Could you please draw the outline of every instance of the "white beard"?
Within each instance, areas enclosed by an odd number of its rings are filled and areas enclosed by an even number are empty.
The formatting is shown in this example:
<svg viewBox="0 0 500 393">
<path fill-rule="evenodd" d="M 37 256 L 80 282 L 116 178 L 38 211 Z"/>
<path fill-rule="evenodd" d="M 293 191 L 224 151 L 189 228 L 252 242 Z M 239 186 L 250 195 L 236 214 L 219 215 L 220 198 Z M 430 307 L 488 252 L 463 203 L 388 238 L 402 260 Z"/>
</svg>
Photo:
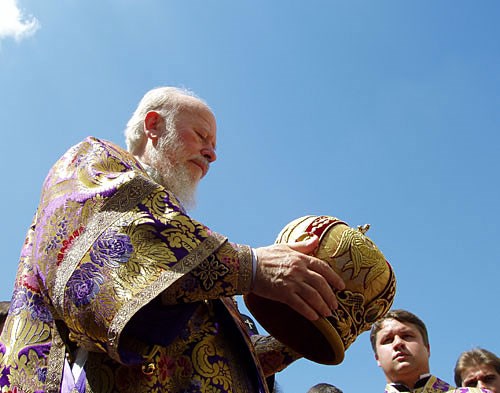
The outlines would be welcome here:
<svg viewBox="0 0 500 393">
<path fill-rule="evenodd" d="M 196 205 L 196 193 L 198 182 L 193 179 L 188 168 L 184 165 L 178 163 L 178 158 L 184 156 L 184 151 L 175 135 L 172 137 L 162 137 L 157 148 L 148 145 L 150 161 L 150 165 L 144 165 L 148 174 L 157 182 L 173 193 L 186 210 L 192 210 Z"/>
</svg>

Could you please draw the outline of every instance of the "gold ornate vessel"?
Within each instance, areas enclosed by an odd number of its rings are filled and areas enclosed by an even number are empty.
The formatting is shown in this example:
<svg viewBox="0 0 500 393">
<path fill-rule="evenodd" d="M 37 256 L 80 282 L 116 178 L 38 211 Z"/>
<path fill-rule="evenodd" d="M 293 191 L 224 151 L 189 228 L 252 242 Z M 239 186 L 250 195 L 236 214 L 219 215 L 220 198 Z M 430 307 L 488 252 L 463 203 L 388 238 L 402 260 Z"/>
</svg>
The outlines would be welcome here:
<svg viewBox="0 0 500 393">
<path fill-rule="evenodd" d="M 344 222 L 332 216 L 306 216 L 297 219 L 286 225 L 278 236 L 276 243 L 291 243 L 302 240 L 312 235 L 318 236 L 320 241 L 315 256 L 327 262 L 344 281 L 346 286 L 344 290 L 336 292 L 339 307 L 334 312 L 332 317 L 321 318 L 316 321 L 309 321 L 286 305 L 251 293 L 244 296 L 244 300 L 249 310 L 263 327 L 277 339 L 310 360 L 324 364 L 338 364 L 343 361 L 345 351 L 361 333 L 370 329 L 372 324 L 389 310 L 393 302 L 396 288 L 396 281 L 392 268 L 376 245 L 365 234 L 370 225 L 353 229 Z"/>
</svg>

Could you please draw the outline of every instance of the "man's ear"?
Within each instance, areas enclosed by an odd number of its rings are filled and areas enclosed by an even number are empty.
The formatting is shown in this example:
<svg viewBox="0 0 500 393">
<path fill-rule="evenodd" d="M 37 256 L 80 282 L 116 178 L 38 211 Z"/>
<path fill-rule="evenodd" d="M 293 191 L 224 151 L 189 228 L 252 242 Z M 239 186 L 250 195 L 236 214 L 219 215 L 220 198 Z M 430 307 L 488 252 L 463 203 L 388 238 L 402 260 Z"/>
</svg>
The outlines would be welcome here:
<svg viewBox="0 0 500 393">
<path fill-rule="evenodd" d="M 155 111 L 149 111 L 146 115 L 144 121 L 144 130 L 147 137 L 149 139 L 152 141 L 153 145 L 155 145 L 163 132 L 162 123 L 162 116 Z"/>
<path fill-rule="evenodd" d="M 381 367 L 381 365 L 377 354 L 375 352 L 374 358 L 375 356 L 375 359 L 377 362 L 378 367 Z"/>
</svg>

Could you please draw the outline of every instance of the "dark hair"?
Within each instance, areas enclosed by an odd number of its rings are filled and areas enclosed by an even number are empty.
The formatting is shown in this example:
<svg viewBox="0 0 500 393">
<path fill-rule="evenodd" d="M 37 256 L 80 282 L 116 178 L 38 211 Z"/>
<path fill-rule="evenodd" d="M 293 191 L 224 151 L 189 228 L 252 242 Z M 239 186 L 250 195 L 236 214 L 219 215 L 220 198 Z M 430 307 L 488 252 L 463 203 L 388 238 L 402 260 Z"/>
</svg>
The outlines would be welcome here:
<svg viewBox="0 0 500 393">
<path fill-rule="evenodd" d="M 500 373 L 500 359 L 493 353 L 485 349 L 481 348 L 474 348 L 474 349 L 461 353 L 457 360 L 454 370 L 454 376 L 455 382 L 457 386 L 461 386 L 463 381 L 461 375 L 466 369 L 470 367 L 484 365 L 488 365 L 494 368 L 499 375 Z"/>
<path fill-rule="evenodd" d="M 309 389 L 307 393 L 344 393 L 340 389 L 328 383 L 320 383 L 313 386 Z"/>
<path fill-rule="evenodd" d="M 370 339 L 373 351 L 376 353 L 376 337 L 378 333 L 383 327 L 384 322 L 389 319 L 393 319 L 398 321 L 402 323 L 410 323 L 416 326 L 420 333 L 422 337 L 423 341 L 426 346 L 429 346 L 429 342 L 427 329 L 423 321 L 418 317 L 414 314 L 408 311 L 400 309 L 395 309 L 397 310 L 392 310 L 387 313 L 380 319 L 373 324 L 371 330 L 370 335 Z"/>
</svg>

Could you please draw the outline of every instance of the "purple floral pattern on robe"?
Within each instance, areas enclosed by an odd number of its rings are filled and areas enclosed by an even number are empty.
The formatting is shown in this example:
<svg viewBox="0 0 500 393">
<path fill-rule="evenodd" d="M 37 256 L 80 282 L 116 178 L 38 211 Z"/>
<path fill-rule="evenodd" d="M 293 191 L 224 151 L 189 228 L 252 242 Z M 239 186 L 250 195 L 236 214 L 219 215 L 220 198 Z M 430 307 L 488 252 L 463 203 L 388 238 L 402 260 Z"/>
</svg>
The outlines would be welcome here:
<svg viewBox="0 0 500 393">
<path fill-rule="evenodd" d="M 128 235 L 120 234 L 113 230 L 108 230 L 102 234 L 94 244 L 90 253 L 91 260 L 98 265 L 102 267 L 106 264 L 112 267 L 116 267 L 120 264 L 128 261 L 133 251 L 133 246 Z"/>
<path fill-rule="evenodd" d="M 80 268 L 75 271 L 69 280 L 67 286 L 68 288 L 67 293 L 71 301 L 78 307 L 89 304 L 96 296 L 100 289 L 100 287 L 104 282 L 104 278 L 100 273 L 99 269 L 93 264 L 89 263 L 85 263 Z"/>
</svg>

